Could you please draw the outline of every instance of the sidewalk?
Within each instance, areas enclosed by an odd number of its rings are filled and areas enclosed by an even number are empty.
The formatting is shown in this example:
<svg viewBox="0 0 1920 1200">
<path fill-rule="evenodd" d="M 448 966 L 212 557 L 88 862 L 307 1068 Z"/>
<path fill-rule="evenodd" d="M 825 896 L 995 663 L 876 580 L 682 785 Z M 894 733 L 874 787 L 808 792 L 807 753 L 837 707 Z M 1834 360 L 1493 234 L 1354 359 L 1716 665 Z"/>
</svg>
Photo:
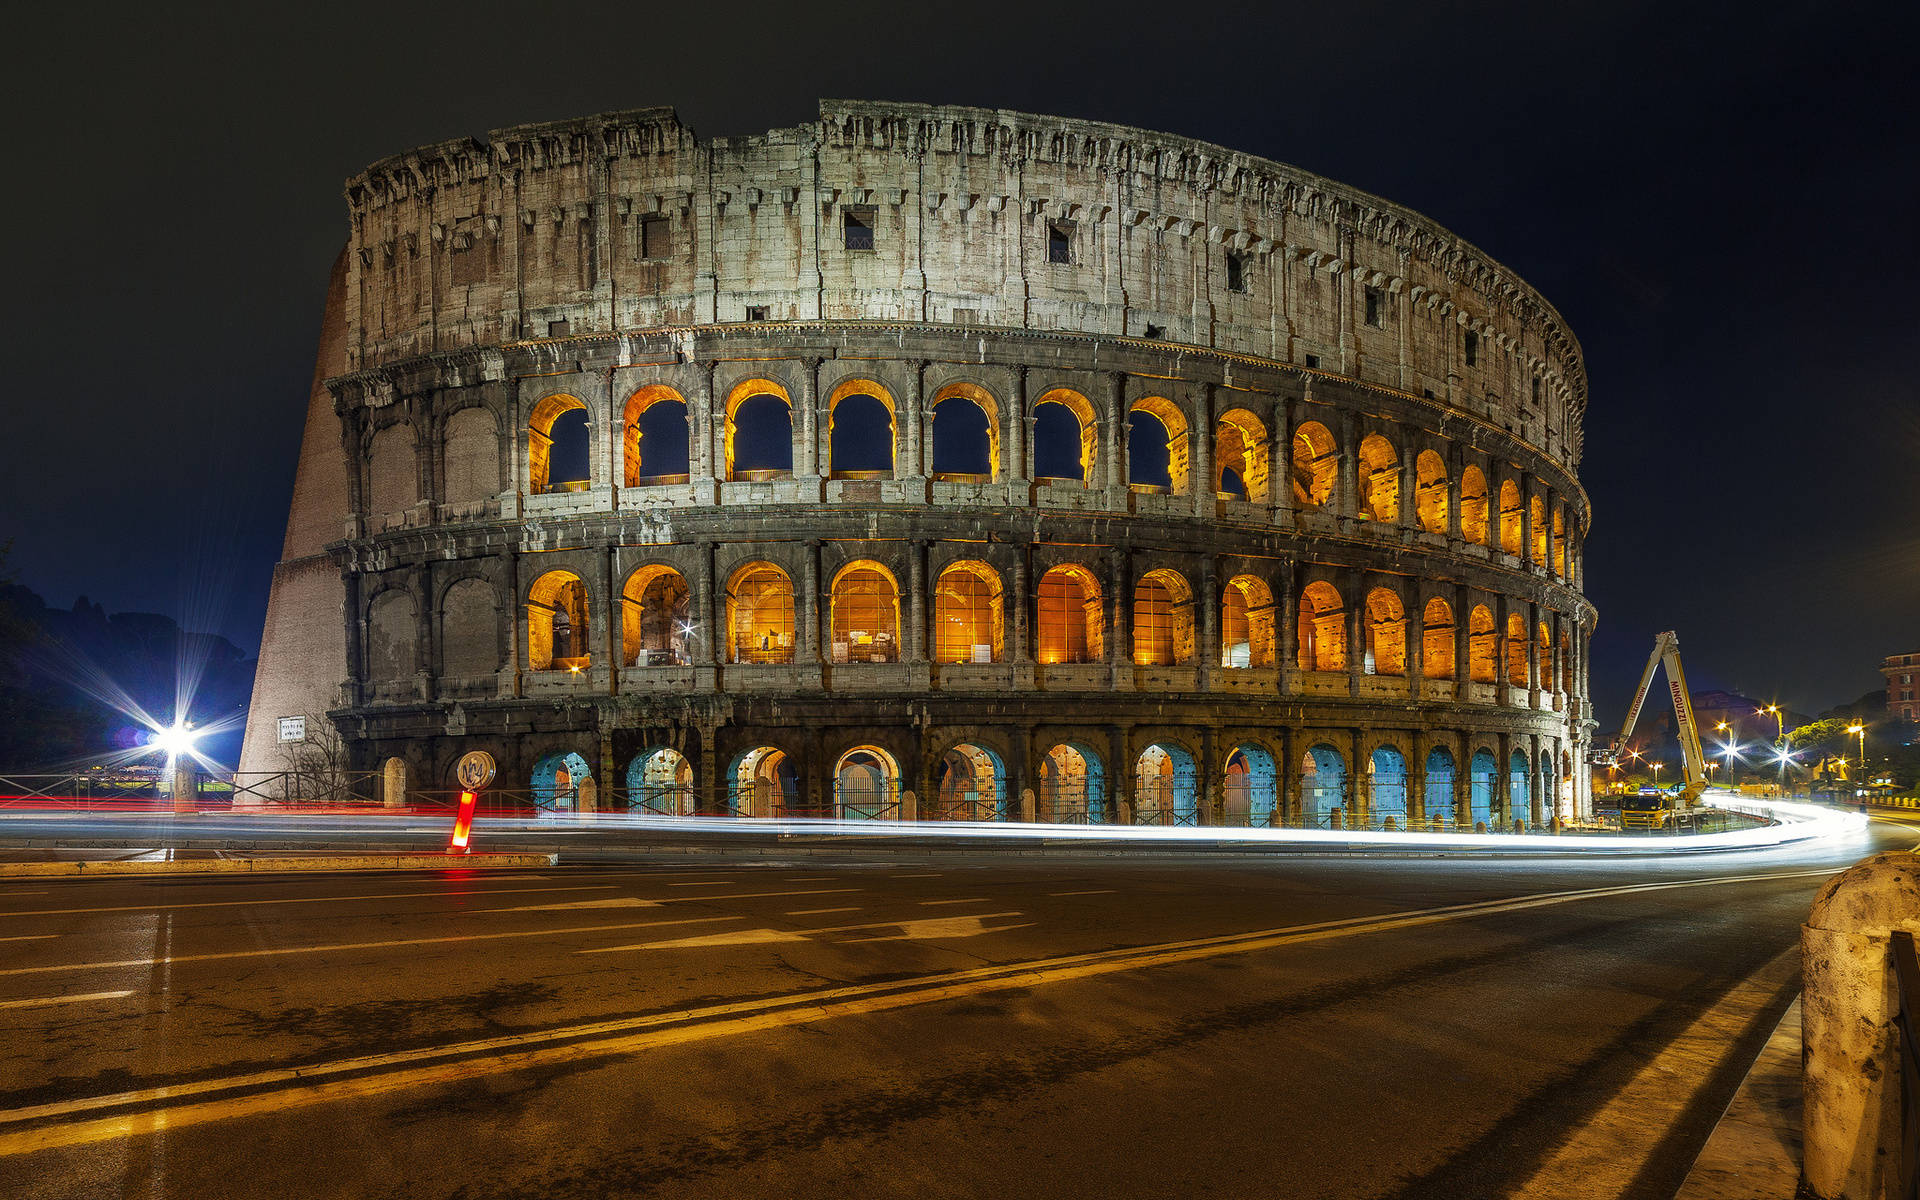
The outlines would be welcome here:
<svg viewBox="0 0 1920 1200">
<path fill-rule="evenodd" d="M 1796 998 L 1761 1052 L 1695 1162 L 1675 1200 L 1791 1200 L 1798 1192 L 1801 1172 L 1802 1054 L 1801 1000 Z"/>
</svg>

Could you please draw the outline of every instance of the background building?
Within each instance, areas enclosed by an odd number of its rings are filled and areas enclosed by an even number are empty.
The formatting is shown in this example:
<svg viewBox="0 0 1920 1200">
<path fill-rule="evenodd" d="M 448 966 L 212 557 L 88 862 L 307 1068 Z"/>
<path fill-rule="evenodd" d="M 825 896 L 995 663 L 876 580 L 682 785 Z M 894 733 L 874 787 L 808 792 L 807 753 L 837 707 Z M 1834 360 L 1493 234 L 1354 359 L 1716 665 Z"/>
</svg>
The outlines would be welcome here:
<svg viewBox="0 0 1920 1200">
<path fill-rule="evenodd" d="M 1920 721 L 1920 688 L 1916 687 L 1915 676 L 1920 673 L 1920 652 L 1888 656 L 1880 669 L 1887 681 L 1887 706 L 1889 714 L 1896 719 L 1909 722 Z"/>
<path fill-rule="evenodd" d="M 505 130 L 396 155 L 348 182 L 350 241 L 332 282 L 285 558 L 275 577 L 243 768 L 273 769 L 278 717 L 324 713 L 361 766 L 403 768 L 415 789 L 445 789 L 461 752 L 485 747 L 502 762 L 501 795 L 565 809 L 588 778 L 600 807 L 644 810 L 1223 823 L 1544 820 L 1586 809 L 1587 647 L 1595 614 L 1580 592 L 1588 504 L 1577 478 L 1587 383 L 1578 345 L 1555 310 L 1505 267 L 1417 213 L 1294 168 L 1181 138 L 1092 122 L 970 109 L 828 101 L 813 125 L 702 143 L 665 108 Z"/>
</svg>

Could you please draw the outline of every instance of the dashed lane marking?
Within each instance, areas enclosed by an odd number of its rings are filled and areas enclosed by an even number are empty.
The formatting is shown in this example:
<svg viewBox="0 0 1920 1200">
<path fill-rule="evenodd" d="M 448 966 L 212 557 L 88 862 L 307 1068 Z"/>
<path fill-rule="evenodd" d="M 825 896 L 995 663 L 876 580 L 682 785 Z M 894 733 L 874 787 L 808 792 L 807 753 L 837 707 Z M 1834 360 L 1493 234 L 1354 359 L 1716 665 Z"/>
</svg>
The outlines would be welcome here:
<svg viewBox="0 0 1920 1200">
<path fill-rule="evenodd" d="M 1073 891 L 1050 893 L 1049 896 L 1055 898 L 1115 894 L 1113 889 Z"/>
<path fill-rule="evenodd" d="M 0 1009 L 15 1009 L 51 1006 L 71 1003 L 110 1000 L 124 998 L 134 994 L 132 990 L 110 991 L 4 1001 L 0 1001 Z"/>
<path fill-rule="evenodd" d="M 1014 988 L 1023 988 L 1223 956 L 1644 892 L 1831 876 L 1836 870 L 1767 873 L 1584 889 L 1287 927 L 1218 937 L 959 970 L 941 975 L 836 987 L 355 1058 L 184 1082 L 0 1111 L 0 1157 L 125 1139 L 211 1122 L 381 1095 L 398 1090 L 469 1082 L 482 1076 L 573 1062 L 621 1057 L 676 1045 L 711 1041 L 840 1017 L 880 1012 Z"/>
<path fill-rule="evenodd" d="M 919 905 L 928 906 L 962 904 L 989 903 L 986 898 L 956 898 L 954 899 L 939 899 L 918 901 Z"/>
<path fill-rule="evenodd" d="M 811 941 L 820 935 L 863 932 L 871 930 L 898 929 L 898 933 L 863 938 L 833 939 L 838 942 L 861 942 L 950 939 L 971 937 L 1029 927 L 1025 925 L 990 927 L 983 923 L 989 920 L 1023 916 L 1018 912 L 942 918 L 911 918 L 835 927 L 778 930 L 767 928 L 728 931 L 614 947 L 595 948 L 577 951 L 582 954 L 646 950 L 662 950 Z"/>
<path fill-rule="evenodd" d="M 862 911 L 859 906 L 852 907 L 798 910 L 791 911 L 783 915 L 791 917 L 795 916 L 818 915 L 837 914 Z"/>
</svg>

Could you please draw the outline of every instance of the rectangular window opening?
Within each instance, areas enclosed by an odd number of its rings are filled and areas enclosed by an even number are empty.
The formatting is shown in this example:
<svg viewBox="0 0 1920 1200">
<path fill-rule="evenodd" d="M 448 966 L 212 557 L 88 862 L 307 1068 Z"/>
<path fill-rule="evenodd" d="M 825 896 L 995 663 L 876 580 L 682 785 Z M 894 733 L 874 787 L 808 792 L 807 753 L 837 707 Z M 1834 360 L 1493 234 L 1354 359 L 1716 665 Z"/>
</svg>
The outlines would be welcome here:
<svg viewBox="0 0 1920 1200">
<path fill-rule="evenodd" d="M 570 336 L 570 320 L 563 319 L 548 322 L 547 329 L 547 336 L 551 338 L 565 337 Z"/>
<path fill-rule="evenodd" d="M 640 229 L 641 255 L 643 259 L 655 260 L 668 258 L 671 254 L 669 220 L 664 216 L 642 216 Z"/>
<path fill-rule="evenodd" d="M 1056 264 L 1070 264 L 1072 260 L 1072 245 L 1075 223 L 1067 220 L 1053 220 L 1048 223 L 1048 262 Z"/>
<path fill-rule="evenodd" d="M 748 305 L 746 311 L 746 320 L 752 322 L 769 321 L 769 307 L 762 305 Z"/>
<path fill-rule="evenodd" d="M 1365 323 L 1370 326 L 1378 328 L 1383 326 L 1382 301 L 1382 294 L 1381 289 L 1374 287 L 1367 287 L 1364 295 L 1365 311 Z"/>
<path fill-rule="evenodd" d="M 858 251 L 873 251 L 874 244 L 875 209 L 869 206 L 846 206 L 843 210 L 844 244 L 846 249 Z"/>
<path fill-rule="evenodd" d="M 1239 253 L 1229 252 L 1226 257 L 1226 285 L 1229 292 L 1243 293 L 1247 291 L 1245 256 Z"/>
<path fill-rule="evenodd" d="M 1479 343 L 1478 334 L 1469 330 L 1464 337 L 1464 362 L 1466 366 L 1472 367 L 1477 365 Z"/>
<path fill-rule="evenodd" d="M 1305 354 L 1305 364 L 1308 369 L 1319 369 L 1321 364 L 1320 356 L 1312 353 Z"/>
</svg>

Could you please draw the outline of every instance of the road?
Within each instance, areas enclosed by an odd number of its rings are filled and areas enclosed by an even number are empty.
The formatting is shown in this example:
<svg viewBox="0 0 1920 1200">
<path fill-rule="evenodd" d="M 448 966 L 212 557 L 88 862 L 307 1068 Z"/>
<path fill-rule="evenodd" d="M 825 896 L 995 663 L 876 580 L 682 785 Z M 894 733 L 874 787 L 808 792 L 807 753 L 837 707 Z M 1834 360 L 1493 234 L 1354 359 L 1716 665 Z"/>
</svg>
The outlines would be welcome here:
<svg viewBox="0 0 1920 1200">
<path fill-rule="evenodd" d="M 1859 838 L 1761 853 L 1600 861 L 1366 856 L 883 856 L 629 863 L 520 872 L 0 880 L 0 1197 L 736 1197 L 1285 1197 L 1670 1196 L 1754 1053 L 1797 989 L 1797 926 L 1825 878 L 1873 849 L 1912 847 L 1920 828 L 1878 822 Z"/>
</svg>

